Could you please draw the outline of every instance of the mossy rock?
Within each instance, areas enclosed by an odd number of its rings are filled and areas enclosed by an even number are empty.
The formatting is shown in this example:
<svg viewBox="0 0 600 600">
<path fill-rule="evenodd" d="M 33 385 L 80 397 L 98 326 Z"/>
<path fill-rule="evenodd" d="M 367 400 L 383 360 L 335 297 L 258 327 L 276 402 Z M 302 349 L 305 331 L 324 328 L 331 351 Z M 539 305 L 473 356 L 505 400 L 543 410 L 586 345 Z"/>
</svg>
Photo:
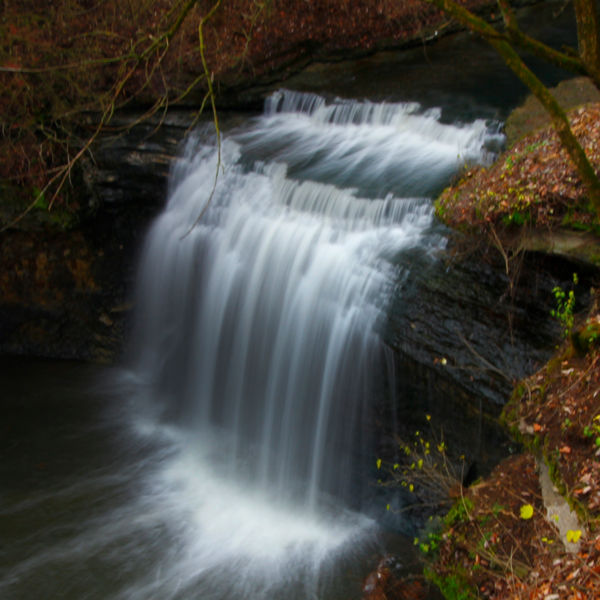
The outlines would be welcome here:
<svg viewBox="0 0 600 600">
<path fill-rule="evenodd" d="M 600 346 L 600 322 L 595 320 L 584 323 L 586 324 L 572 334 L 572 344 L 579 354 L 586 354 Z"/>
<path fill-rule="evenodd" d="M 524 228 L 511 237 L 507 236 L 506 241 L 509 246 L 519 248 L 523 250 L 562 257 L 595 267 L 600 267 L 600 236 L 590 232 L 565 229 L 554 229 L 556 230 Z"/>
<path fill-rule="evenodd" d="M 535 130 L 550 124 L 550 119 L 547 112 L 533 95 L 529 95 L 523 105 L 514 110 L 507 119 L 505 125 L 505 132 L 507 140 L 507 147 L 511 147 L 525 135 Z M 550 90 L 563 108 L 567 109 L 593 102 L 600 102 L 600 92 L 588 77 L 578 77 L 561 82 L 558 86 Z"/>
<path fill-rule="evenodd" d="M 426 568 L 424 571 L 425 578 L 436 585 L 446 600 L 476 600 L 480 597 L 475 587 L 470 583 L 469 579 L 460 567 L 457 566 L 455 573 L 448 573 L 441 575 L 437 573 L 432 569 Z"/>
<path fill-rule="evenodd" d="M 75 210 L 68 205 L 54 206 L 50 207 L 47 199 L 42 191 L 37 188 L 24 189 L 5 182 L 0 182 L 0 229 L 5 227 L 25 231 L 54 230 L 68 231 L 77 226 L 79 222 L 78 208 L 75 203 Z"/>
</svg>

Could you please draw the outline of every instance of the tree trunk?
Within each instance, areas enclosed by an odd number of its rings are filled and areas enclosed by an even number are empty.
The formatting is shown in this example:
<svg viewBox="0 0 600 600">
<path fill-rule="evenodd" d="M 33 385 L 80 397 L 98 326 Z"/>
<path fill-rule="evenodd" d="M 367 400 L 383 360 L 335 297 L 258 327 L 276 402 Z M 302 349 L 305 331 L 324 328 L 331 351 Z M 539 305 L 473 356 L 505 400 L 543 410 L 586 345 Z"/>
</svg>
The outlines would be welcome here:
<svg viewBox="0 0 600 600">
<path fill-rule="evenodd" d="M 596 82 L 600 81 L 600 17 L 598 4 L 597 0 L 574 0 L 574 4 L 577 26 L 577 30 L 579 50 L 579 54 L 587 70 Z"/>
</svg>

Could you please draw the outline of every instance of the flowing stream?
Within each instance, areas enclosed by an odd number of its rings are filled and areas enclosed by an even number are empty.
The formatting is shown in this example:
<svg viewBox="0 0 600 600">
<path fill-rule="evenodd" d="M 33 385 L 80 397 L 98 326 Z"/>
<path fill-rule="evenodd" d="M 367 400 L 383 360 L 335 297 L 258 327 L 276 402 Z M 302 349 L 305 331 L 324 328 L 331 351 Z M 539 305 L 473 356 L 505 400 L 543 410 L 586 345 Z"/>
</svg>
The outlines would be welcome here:
<svg viewBox="0 0 600 600">
<path fill-rule="evenodd" d="M 209 130 L 192 135 L 173 170 L 167 206 L 149 232 L 141 260 L 131 360 L 105 392 L 121 399 L 84 435 L 101 450 L 103 462 L 56 487 L 40 484 L 39 494 L 5 497 L 0 518 L 12 522 L 14 545 L 0 563 L 0 597 L 30 598 L 45 585 L 47 598 L 199 599 L 327 599 L 360 597 L 361 562 L 381 544 L 378 524 L 369 514 L 366 472 L 376 459 L 370 437 L 370 407 L 375 389 L 386 375 L 385 350 L 379 336 L 397 282 L 411 275 L 402 253 L 417 250 L 433 260 L 446 241 L 433 219 L 431 198 L 464 163 L 486 163 L 501 140 L 496 124 L 477 120 L 467 123 L 442 122 L 440 109 L 423 110 L 417 103 L 376 103 L 281 91 L 268 98 L 263 114 L 226 133 L 219 147 Z M 36 531 L 35 538 L 19 535 L 19 531 Z"/>
</svg>

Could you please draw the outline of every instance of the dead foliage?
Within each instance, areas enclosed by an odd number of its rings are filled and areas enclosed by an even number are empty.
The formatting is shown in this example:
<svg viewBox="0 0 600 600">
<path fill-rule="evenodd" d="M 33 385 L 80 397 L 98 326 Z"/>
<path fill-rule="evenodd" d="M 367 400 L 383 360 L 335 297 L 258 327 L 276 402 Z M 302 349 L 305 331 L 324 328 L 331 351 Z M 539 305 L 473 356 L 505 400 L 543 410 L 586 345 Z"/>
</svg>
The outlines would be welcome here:
<svg viewBox="0 0 600 600">
<path fill-rule="evenodd" d="M 294 0 L 101 0 L 62 0 L 53 3 L 31 0 L 24 2 L 4 2 L 0 10 L 0 128 L 0 179 L 20 189 L 25 200 L 42 199 L 40 192 L 52 181 L 50 204 L 63 198 L 55 193 L 71 178 L 71 167 L 83 153 L 89 154 L 95 134 L 108 127 L 115 110 L 134 107 L 155 114 L 183 101 L 199 109 L 205 104 L 209 78 L 214 81 L 216 94 L 233 86 L 247 86 L 261 76 L 282 73 L 291 65 L 316 58 L 342 58 L 352 51 L 366 52 L 424 38 L 435 28 L 444 29 L 447 19 L 421 0 L 376 0 L 301 2 Z M 489 5 L 491 0 L 468 0 L 473 8 Z M 201 22 L 206 61 L 201 57 L 199 29 Z"/>
<path fill-rule="evenodd" d="M 595 212 L 587 200 L 584 187 L 552 127 L 546 127 L 523 138 L 507 151 L 489 168 L 479 167 L 468 169 L 457 184 L 446 189 L 436 203 L 437 213 L 444 222 L 453 227 L 469 230 L 494 228 L 498 229 L 528 226 L 539 228 L 554 228 L 563 227 L 595 231 L 597 227 Z M 592 104 L 573 110 L 569 116 L 572 129 L 595 168 L 600 170 L 600 104 Z"/>
</svg>

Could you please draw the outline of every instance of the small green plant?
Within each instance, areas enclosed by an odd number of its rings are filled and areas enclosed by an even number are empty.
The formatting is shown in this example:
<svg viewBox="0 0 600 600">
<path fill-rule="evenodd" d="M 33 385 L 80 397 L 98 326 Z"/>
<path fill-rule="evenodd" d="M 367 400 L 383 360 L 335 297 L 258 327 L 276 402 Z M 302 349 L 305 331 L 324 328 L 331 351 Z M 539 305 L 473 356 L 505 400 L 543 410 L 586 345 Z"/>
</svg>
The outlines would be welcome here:
<svg viewBox="0 0 600 600">
<path fill-rule="evenodd" d="M 498 517 L 498 516 L 501 512 L 505 510 L 504 506 L 496 502 L 493 506 L 492 510 L 494 517 Z"/>
<path fill-rule="evenodd" d="M 572 332 L 574 317 L 575 297 L 575 293 L 572 288 L 568 293 L 559 286 L 554 286 L 553 291 L 556 302 L 556 309 L 551 310 L 551 316 L 557 320 L 563 329 L 563 337 L 568 338 Z M 578 285 L 578 278 L 577 273 L 573 273 L 573 284 Z"/>
<path fill-rule="evenodd" d="M 467 579 L 460 571 L 456 573 L 441 575 L 430 569 L 426 569 L 425 574 L 426 578 L 433 582 L 439 589 L 446 600 L 475 600 L 479 597 L 477 593 L 469 584 Z"/>
<path fill-rule="evenodd" d="M 443 221 L 444 221 L 447 214 L 447 207 L 445 203 L 439 198 L 435 200 L 434 205 L 435 213 L 438 218 Z"/>
<path fill-rule="evenodd" d="M 45 196 L 44 191 L 37 187 L 34 187 L 32 191 L 35 202 L 33 205 L 33 208 L 46 211 L 48 208 L 48 202 Z"/>
<path fill-rule="evenodd" d="M 584 354 L 595 348 L 599 345 L 600 337 L 600 319 L 597 315 L 596 317 L 588 318 L 583 326 L 573 337 L 573 343 L 577 350 Z"/>
<path fill-rule="evenodd" d="M 593 329 L 589 327 L 588 328 L 585 333 L 587 334 L 586 337 L 589 346 L 591 346 L 595 345 L 598 340 L 599 338 L 600 340 L 600 334 L 597 329 Z"/>
<path fill-rule="evenodd" d="M 461 497 L 451 508 L 444 519 L 445 524 L 450 527 L 455 524 L 470 520 L 470 514 L 474 508 L 473 502 L 469 498 Z"/>
<path fill-rule="evenodd" d="M 442 541 L 442 534 L 438 531 L 431 531 L 426 533 L 424 539 L 420 539 L 419 537 L 415 537 L 413 541 L 414 545 L 418 546 L 420 550 L 424 555 L 429 556 L 436 553 Z"/>
<path fill-rule="evenodd" d="M 503 216 L 502 220 L 505 225 L 513 225 L 522 226 L 531 221 L 531 213 L 528 211 L 522 212 L 518 210 L 515 210 L 509 214 Z"/>
<path fill-rule="evenodd" d="M 413 494 L 415 499 L 414 505 L 425 502 L 429 505 L 441 507 L 450 503 L 452 497 L 456 498 L 456 491 L 461 488 L 465 469 L 465 456 L 453 460 L 449 458 L 447 445 L 443 438 L 443 433 L 435 433 L 432 428 L 427 437 L 421 429 L 414 432 L 412 440 L 398 440 L 398 445 L 402 454 L 399 461 L 387 468 L 393 483 Z M 431 424 L 431 415 L 425 415 L 427 425 Z M 381 468 L 380 462 L 377 468 Z"/>
<path fill-rule="evenodd" d="M 524 152 L 525 153 L 530 153 L 535 151 L 541 147 L 544 147 L 548 145 L 548 142 L 545 140 L 541 141 L 534 142 L 525 147 Z"/>
<path fill-rule="evenodd" d="M 589 438 L 595 438 L 594 442 L 596 446 L 600 447 L 600 415 L 596 415 L 593 420 L 591 424 L 584 427 L 583 432 L 584 437 Z"/>
</svg>

